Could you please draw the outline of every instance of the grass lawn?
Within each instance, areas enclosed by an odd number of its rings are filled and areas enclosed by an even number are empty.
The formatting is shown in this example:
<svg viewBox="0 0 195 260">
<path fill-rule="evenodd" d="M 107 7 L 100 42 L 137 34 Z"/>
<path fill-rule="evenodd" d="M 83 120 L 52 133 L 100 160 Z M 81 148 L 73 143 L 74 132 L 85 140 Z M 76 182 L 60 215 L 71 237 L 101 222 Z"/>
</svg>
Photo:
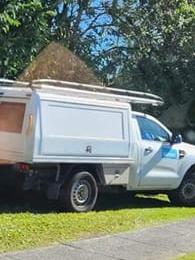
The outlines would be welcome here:
<svg viewBox="0 0 195 260">
<path fill-rule="evenodd" d="M 36 203 L 32 202 L 25 198 L 16 199 L 14 195 L 9 198 L 5 196 L 0 196 L 0 252 L 4 252 L 29 248 L 43 246 L 65 241 L 114 233 L 141 228 L 152 225 L 157 225 L 161 223 L 195 217 L 195 208 L 180 208 L 170 206 L 166 196 L 146 197 L 143 196 L 132 199 L 122 196 L 107 196 L 99 200 L 96 211 L 81 214 L 77 213 L 63 213 L 59 212 L 52 207 L 47 205 L 46 201 L 39 199 L 35 199 Z"/>
<path fill-rule="evenodd" d="M 191 254 L 186 254 L 182 256 L 175 258 L 175 260 L 194 260 L 195 258 L 195 253 L 189 253 Z"/>
</svg>

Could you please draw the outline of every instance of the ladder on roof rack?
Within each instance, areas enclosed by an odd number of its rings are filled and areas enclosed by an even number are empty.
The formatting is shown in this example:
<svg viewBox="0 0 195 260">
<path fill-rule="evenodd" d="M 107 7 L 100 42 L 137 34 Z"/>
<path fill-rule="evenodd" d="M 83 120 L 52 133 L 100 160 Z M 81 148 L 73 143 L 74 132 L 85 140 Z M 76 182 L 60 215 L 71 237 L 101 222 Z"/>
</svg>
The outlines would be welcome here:
<svg viewBox="0 0 195 260">
<path fill-rule="evenodd" d="M 56 88 L 66 89 L 66 91 L 77 91 L 86 91 L 84 92 L 94 98 L 97 97 L 108 100 L 112 100 L 132 103 L 147 104 L 158 105 L 162 105 L 164 102 L 162 98 L 156 95 L 148 93 L 128 90 L 123 89 L 106 87 L 97 85 L 92 85 L 80 83 L 73 82 L 43 79 L 39 79 L 41 80 L 36 80 L 32 81 L 32 87 L 39 88 L 43 89 Z"/>
<path fill-rule="evenodd" d="M 26 87 L 30 84 L 28 82 L 24 82 L 12 80 L 4 79 L 5 78 L 0 78 L 0 86 L 7 87 Z"/>
<path fill-rule="evenodd" d="M 4 79 L 0 79 L 0 86 L 5 87 L 15 87 L 26 88 L 28 87 L 32 89 L 40 89 L 50 91 L 54 93 L 61 92 L 61 94 L 67 94 L 76 95 L 93 98 L 107 100 L 126 102 L 130 103 L 143 104 L 161 105 L 164 103 L 162 98 L 156 95 L 148 93 L 128 90 L 123 89 L 106 87 L 102 86 L 92 85 L 80 83 L 64 81 L 53 80 L 47 79 L 34 80 L 31 82 L 24 82 Z"/>
</svg>

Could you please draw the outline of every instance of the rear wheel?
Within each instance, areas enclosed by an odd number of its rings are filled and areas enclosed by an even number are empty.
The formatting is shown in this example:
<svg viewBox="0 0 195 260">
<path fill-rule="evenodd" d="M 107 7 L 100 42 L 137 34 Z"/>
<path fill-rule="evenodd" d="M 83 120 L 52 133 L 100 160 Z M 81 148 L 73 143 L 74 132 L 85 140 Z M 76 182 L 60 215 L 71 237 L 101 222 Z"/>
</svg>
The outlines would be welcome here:
<svg viewBox="0 0 195 260">
<path fill-rule="evenodd" d="M 188 177 L 183 180 L 180 186 L 177 190 L 173 191 L 168 195 L 171 202 L 172 203 L 176 205 L 193 206 L 195 206 L 195 178 L 193 173 L 192 175 Z"/>
<path fill-rule="evenodd" d="M 98 190 L 97 184 L 95 179 L 91 173 L 87 171 L 80 171 L 75 173 L 73 177 L 67 182 L 62 189 L 60 197 L 60 201 L 63 208 L 69 211 L 84 212 L 86 212 L 93 209 L 97 200 Z"/>
</svg>

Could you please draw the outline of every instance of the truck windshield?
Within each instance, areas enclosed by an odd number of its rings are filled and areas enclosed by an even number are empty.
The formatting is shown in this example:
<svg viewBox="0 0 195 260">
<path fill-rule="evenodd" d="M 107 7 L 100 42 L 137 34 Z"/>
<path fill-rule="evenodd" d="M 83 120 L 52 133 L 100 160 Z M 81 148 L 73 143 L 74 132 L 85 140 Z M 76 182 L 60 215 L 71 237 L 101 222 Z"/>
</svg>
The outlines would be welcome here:
<svg viewBox="0 0 195 260">
<path fill-rule="evenodd" d="M 22 131 L 23 122 L 25 110 L 25 103 L 11 102 L 6 102 L 2 101 L 4 102 L 0 102 L 0 132 L 6 132 L 17 133 L 21 133 Z"/>
</svg>

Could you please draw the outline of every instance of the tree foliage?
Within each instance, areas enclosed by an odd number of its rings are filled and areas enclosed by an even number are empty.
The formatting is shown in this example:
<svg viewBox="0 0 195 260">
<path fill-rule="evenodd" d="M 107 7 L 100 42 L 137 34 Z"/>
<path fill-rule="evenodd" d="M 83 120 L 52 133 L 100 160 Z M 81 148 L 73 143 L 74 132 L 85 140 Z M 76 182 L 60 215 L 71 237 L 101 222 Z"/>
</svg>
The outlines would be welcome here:
<svg viewBox="0 0 195 260">
<path fill-rule="evenodd" d="M 162 1 L 154 0 L 139 1 L 129 0 L 120 5 L 116 5 L 110 11 L 114 23 L 117 28 L 118 36 L 123 42 L 122 46 L 114 46 L 107 51 L 104 71 L 104 75 L 111 83 L 122 87 L 138 89 L 155 92 L 165 97 L 167 103 L 181 103 L 187 99 L 194 92 L 195 78 L 195 5 L 194 0 L 190 1 L 184 0 L 166 0 Z"/>
<path fill-rule="evenodd" d="M 12 78 L 19 74 L 23 69 L 31 60 L 34 55 L 39 51 L 42 46 L 48 42 L 48 17 L 53 13 L 45 8 L 40 0 L 25 0 L 27 1 L 15 0 L 10 1 L 6 0 L 0 1 L 0 77 L 8 77 Z"/>
<path fill-rule="evenodd" d="M 0 77 L 16 78 L 37 53 L 50 41 L 58 41 L 84 59 L 107 85 L 155 92 L 165 97 L 168 103 L 182 103 L 194 93 L 195 76 L 195 0 L 114 0 L 40 0 L 1 0 L 0 5 Z"/>
<path fill-rule="evenodd" d="M 104 1 L 74 0 L 60 0 L 56 1 L 44 0 L 21 0 L 17 1 L 15 0 L 9 1 L 3 0 L 0 4 L 0 53 L 1 57 L 0 62 L 0 77 L 16 77 L 26 66 L 32 59 L 45 45 L 51 41 L 58 41 L 88 62 L 92 67 L 92 56 L 96 49 L 101 49 L 104 34 L 109 35 L 112 28 L 111 19 L 107 12 L 107 8 L 109 7 L 111 0 Z"/>
<path fill-rule="evenodd" d="M 108 11 L 112 4 L 111 0 L 98 1 L 88 0 L 60 0 L 56 9 L 57 13 L 51 24 L 52 31 L 51 40 L 57 40 L 61 42 L 76 54 L 81 57 L 94 69 L 99 70 L 100 60 L 94 64 L 94 58 L 101 53 L 105 45 L 110 41 L 112 41 L 112 37 L 113 31 L 114 26 L 112 22 L 112 18 Z"/>
</svg>

